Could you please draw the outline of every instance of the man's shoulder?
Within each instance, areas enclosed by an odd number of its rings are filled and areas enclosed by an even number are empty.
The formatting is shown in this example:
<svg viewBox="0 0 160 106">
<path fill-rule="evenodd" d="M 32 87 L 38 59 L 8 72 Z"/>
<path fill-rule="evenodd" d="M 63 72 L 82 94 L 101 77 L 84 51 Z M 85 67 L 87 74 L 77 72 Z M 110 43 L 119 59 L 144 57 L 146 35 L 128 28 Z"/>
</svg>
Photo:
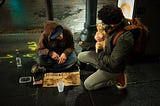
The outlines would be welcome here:
<svg viewBox="0 0 160 106">
<path fill-rule="evenodd" d="M 113 45 L 117 44 L 116 43 L 116 42 L 123 41 L 128 41 L 133 43 L 134 39 L 133 35 L 131 31 L 126 31 L 124 32 L 120 35 L 119 36 L 117 35 L 114 36 L 113 41 Z M 117 34 L 118 34 L 118 33 L 117 32 Z"/>
<path fill-rule="evenodd" d="M 122 39 L 120 38 L 127 39 L 133 39 L 133 33 L 130 31 L 126 31 L 118 38 Z"/>
</svg>

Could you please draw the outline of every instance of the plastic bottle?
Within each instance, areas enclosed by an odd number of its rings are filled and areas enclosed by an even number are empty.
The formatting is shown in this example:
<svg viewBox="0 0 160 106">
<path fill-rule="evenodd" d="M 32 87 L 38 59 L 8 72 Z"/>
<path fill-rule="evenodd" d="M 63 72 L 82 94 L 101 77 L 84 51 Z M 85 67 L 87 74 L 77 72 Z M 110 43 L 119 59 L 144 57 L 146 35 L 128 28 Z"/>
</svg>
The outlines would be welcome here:
<svg viewBox="0 0 160 106">
<path fill-rule="evenodd" d="M 22 67 L 22 60 L 20 56 L 19 51 L 17 51 L 16 58 L 16 63 L 17 67 Z"/>
</svg>

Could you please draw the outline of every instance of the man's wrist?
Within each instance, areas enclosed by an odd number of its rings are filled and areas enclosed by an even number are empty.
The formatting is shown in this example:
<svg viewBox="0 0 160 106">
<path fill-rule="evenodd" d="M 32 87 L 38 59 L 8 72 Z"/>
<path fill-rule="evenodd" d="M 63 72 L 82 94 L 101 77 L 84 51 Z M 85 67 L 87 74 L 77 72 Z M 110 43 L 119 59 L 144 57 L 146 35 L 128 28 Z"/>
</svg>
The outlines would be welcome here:
<svg viewBox="0 0 160 106">
<path fill-rule="evenodd" d="M 49 51 L 48 54 L 51 58 L 51 55 L 52 57 L 53 51 Z"/>
</svg>

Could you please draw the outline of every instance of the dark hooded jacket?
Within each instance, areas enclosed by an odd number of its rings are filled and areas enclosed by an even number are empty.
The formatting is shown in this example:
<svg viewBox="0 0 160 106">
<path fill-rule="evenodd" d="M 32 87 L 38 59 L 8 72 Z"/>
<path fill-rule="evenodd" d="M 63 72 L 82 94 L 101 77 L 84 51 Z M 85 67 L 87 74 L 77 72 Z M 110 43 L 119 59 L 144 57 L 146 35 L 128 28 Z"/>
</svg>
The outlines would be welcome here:
<svg viewBox="0 0 160 106">
<path fill-rule="evenodd" d="M 63 31 L 63 39 L 61 40 L 56 40 L 58 39 L 51 40 L 50 37 L 51 35 L 44 34 L 42 33 L 39 38 L 37 50 L 37 53 L 43 55 L 49 55 L 52 53 L 50 52 L 55 52 L 59 54 L 64 53 L 67 55 L 69 55 L 74 49 L 73 35 L 69 29 L 63 26 L 62 25 Z M 59 24 L 55 22 L 53 26 L 54 27 L 53 29 L 53 33 L 55 29 L 58 25 L 59 27 Z"/>
</svg>

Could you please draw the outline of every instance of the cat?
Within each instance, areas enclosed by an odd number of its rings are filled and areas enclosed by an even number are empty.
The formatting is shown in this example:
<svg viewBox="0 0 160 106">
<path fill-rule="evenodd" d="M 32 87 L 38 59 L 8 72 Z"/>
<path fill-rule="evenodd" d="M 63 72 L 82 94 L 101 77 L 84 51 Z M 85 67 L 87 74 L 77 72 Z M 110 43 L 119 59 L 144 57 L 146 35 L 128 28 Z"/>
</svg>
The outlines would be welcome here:
<svg viewBox="0 0 160 106">
<path fill-rule="evenodd" d="M 105 39 L 103 41 L 99 42 L 97 41 L 95 45 L 96 53 L 98 53 L 98 50 L 102 50 L 105 51 L 106 44 L 107 38 L 107 34 L 104 27 L 102 23 L 98 24 L 98 22 L 96 25 L 97 31 L 95 36 L 99 36 L 100 38 Z"/>
</svg>

